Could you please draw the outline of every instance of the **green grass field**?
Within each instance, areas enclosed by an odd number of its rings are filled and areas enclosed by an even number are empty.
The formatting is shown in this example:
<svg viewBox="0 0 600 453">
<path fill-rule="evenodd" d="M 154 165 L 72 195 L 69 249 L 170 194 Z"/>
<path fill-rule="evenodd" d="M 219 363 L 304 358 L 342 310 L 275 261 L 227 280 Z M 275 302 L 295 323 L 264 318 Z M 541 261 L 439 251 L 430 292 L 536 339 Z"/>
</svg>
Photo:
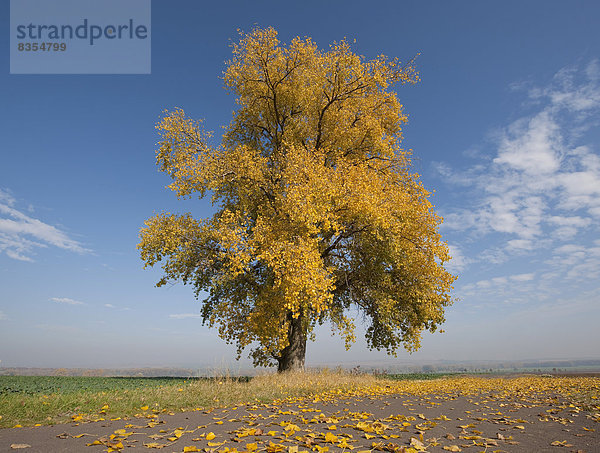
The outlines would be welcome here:
<svg viewBox="0 0 600 453">
<path fill-rule="evenodd" d="M 88 391 L 97 392 L 114 390 L 118 389 L 125 390 L 131 390 L 140 388 L 157 387 L 172 385 L 184 385 L 191 381 L 190 379 L 178 378 L 131 378 L 109 377 L 80 377 L 48 376 L 0 376 L 0 396 L 12 394 L 16 393 L 29 395 L 61 393 L 68 393 Z"/>
</svg>

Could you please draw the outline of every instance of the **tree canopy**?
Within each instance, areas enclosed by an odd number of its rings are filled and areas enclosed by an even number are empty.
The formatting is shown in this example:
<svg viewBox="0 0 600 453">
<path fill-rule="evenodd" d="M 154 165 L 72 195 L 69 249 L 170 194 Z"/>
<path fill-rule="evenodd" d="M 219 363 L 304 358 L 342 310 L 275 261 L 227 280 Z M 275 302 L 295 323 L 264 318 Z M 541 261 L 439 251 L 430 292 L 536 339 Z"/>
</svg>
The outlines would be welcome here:
<svg viewBox="0 0 600 453">
<path fill-rule="evenodd" d="M 199 219 L 190 214 L 161 213 L 147 220 L 138 247 L 146 267 L 161 263 L 165 274 L 156 286 L 177 280 L 193 286 L 197 297 L 202 298 L 201 314 L 206 324 L 218 327 L 219 336 L 238 347 L 238 356 L 249 346 L 255 365 L 278 364 L 280 370 L 303 368 L 306 344 L 317 324 L 329 323 L 349 347 L 354 340 L 355 320 L 365 322 L 367 345 L 394 354 L 401 345 L 411 351 L 418 348 L 423 330 L 434 332 L 444 320 L 444 309 L 452 303 L 450 292 L 455 278 L 443 267 L 451 257 L 438 229 L 443 219 L 435 213 L 427 191 L 411 168 L 410 152 L 401 148 L 402 128 L 408 117 L 391 86 L 419 81 L 412 60 L 406 64 L 381 56 L 368 60 L 354 53 L 346 40 L 333 43 L 328 50 L 321 50 L 310 38 L 295 38 L 286 46 L 280 43 L 274 28 L 254 29 L 233 46 L 233 55 L 224 72 L 225 87 L 236 96 L 237 107 L 218 147 L 211 144 L 211 134 L 204 131 L 201 122 L 187 117 L 181 109 L 166 111 L 157 128 L 161 137 L 156 155 L 159 167 L 173 179 L 169 186 L 179 197 L 210 196 L 218 211 L 210 218 Z"/>
</svg>

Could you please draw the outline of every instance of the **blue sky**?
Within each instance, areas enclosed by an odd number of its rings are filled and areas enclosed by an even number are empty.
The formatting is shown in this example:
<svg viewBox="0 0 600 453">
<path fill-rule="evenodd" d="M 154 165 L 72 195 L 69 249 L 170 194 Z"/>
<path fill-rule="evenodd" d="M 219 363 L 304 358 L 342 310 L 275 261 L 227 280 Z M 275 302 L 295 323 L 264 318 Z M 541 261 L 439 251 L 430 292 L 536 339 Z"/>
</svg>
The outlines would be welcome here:
<svg viewBox="0 0 600 453">
<path fill-rule="evenodd" d="M 210 204 L 203 200 L 179 201 L 164 187 L 169 181 L 155 167 L 156 124 L 164 108 L 182 107 L 190 117 L 204 118 L 207 129 L 217 131 L 230 120 L 235 100 L 224 91 L 220 77 L 238 29 L 249 31 L 254 25 L 276 27 L 284 43 L 296 36 L 311 36 L 322 48 L 341 38 L 356 39 L 355 51 L 368 58 L 381 54 L 406 60 L 416 55 L 422 83 L 396 89 L 409 117 L 403 146 L 414 149 L 414 166 L 428 188 L 435 191 L 433 203 L 446 220 L 441 231 L 453 250 L 452 269 L 459 274 L 454 295 L 459 299 L 448 311 L 444 334 L 425 334 L 422 349 L 411 356 L 402 350 L 396 359 L 368 350 L 360 340 L 346 353 L 341 340 L 323 329 L 308 347 L 307 363 L 385 362 L 391 364 L 413 360 L 498 360 L 548 358 L 600 358 L 600 233 L 600 35 L 597 29 L 600 6 L 597 1 L 415 2 L 198 2 L 175 0 L 152 3 L 152 73 L 148 75 L 9 75 L 9 33 L 0 34 L 0 137 L 0 365 L 66 367 L 161 366 L 235 366 L 234 352 L 197 318 L 199 306 L 190 288 L 178 285 L 157 289 L 158 270 L 144 270 L 136 246 L 143 221 L 157 211 L 190 212 L 200 218 L 211 214 Z M 9 2 L 1 2 L 0 27 L 9 28 Z"/>
</svg>

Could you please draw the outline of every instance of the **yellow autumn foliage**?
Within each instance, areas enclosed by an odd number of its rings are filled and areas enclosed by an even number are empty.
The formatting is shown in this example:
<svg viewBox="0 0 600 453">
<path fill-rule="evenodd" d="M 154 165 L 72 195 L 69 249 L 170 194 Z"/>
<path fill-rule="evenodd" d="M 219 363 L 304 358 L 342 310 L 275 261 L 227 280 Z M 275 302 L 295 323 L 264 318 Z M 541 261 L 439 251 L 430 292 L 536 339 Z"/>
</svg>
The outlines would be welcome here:
<svg viewBox="0 0 600 453">
<path fill-rule="evenodd" d="M 442 219 L 434 211 L 427 191 L 410 167 L 410 152 L 401 149 L 402 127 L 407 118 L 392 85 L 419 81 L 412 62 L 406 64 L 381 56 L 368 61 L 352 52 L 346 40 L 332 44 L 328 50 L 320 50 L 310 38 L 296 38 L 287 46 L 280 44 L 275 30 L 269 27 L 242 34 L 224 73 L 225 87 L 235 95 L 238 107 L 218 146 L 211 145 L 211 134 L 204 131 L 201 122 L 187 118 L 182 108 L 166 112 L 157 127 L 161 137 L 157 154 L 157 165 L 174 180 L 169 187 L 180 197 L 210 195 L 217 211 L 211 219 L 195 219 L 191 213 L 180 215 L 161 213 L 147 220 L 138 247 L 146 267 L 161 263 L 165 274 L 157 286 L 179 280 L 192 285 L 203 300 L 202 317 L 211 326 L 218 326 L 220 337 L 238 346 L 238 355 L 248 346 L 256 365 L 268 365 L 289 353 L 294 340 L 304 344 L 316 325 L 328 322 L 344 339 L 348 348 L 354 340 L 354 321 L 349 309 L 358 309 L 368 323 L 367 340 L 371 347 L 394 353 L 400 345 L 411 351 L 419 347 L 421 334 L 425 328 L 433 332 L 444 320 L 444 309 L 452 302 L 450 294 L 455 277 L 443 267 L 450 257 L 438 230 Z"/>
</svg>

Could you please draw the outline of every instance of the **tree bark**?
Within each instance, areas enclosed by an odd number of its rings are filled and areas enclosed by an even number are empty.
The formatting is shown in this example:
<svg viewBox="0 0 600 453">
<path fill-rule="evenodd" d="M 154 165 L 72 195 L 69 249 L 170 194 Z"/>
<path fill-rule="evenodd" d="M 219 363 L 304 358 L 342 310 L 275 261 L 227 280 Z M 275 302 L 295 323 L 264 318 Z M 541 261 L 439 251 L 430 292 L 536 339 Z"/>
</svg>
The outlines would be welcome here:
<svg viewBox="0 0 600 453">
<path fill-rule="evenodd" d="M 278 372 L 293 371 L 303 371 L 305 366 L 306 342 L 306 333 L 303 324 L 303 317 L 300 313 L 295 319 L 290 312 L 288 315 L 289 326 L 288 333 L 288 346 L 281 351 L 281 355 L 277 358 L 278 362 Z"/>
</svg>

